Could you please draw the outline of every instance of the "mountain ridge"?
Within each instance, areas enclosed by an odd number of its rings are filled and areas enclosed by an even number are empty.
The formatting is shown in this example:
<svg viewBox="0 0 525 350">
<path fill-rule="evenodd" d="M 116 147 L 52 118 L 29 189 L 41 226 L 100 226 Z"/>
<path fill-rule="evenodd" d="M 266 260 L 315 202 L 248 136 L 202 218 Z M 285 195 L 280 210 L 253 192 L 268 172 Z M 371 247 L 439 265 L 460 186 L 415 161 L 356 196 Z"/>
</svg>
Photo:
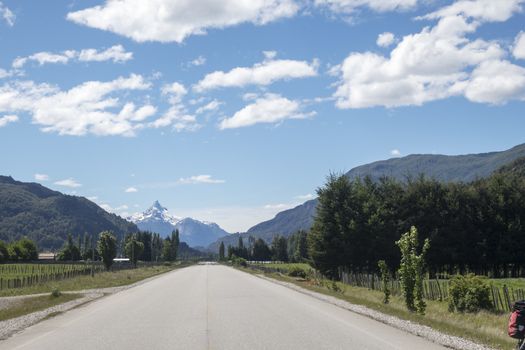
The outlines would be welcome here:
<svg viewBox="0 0 525 350">
<path fill-rule="evenodd" d="M 120 238 L 126 234 L 138 231 L 135 225 L 114 214 L 109 213 L 91 201 L 83 197 L 66 195 L 48 188 L 40 184 L 32 182 L 23 182 L 15 180 L 10 176 L 0 176 L 0 240 L 9 242 L 26 236 L 35 241 L 40 248 L 57 249 L 61 247 L 68 234 L 81 235 L 85 233 L 98 235 L 101 231 L 108 230 L 112 231 Z"/>
</svg>

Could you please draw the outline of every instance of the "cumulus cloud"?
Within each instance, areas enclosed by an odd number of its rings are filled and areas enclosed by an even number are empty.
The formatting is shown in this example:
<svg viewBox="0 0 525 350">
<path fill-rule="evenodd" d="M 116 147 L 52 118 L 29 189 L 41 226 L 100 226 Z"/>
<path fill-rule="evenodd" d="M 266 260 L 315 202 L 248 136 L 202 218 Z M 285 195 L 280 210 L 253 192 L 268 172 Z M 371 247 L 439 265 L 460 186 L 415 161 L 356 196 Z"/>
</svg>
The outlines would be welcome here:
<svg viewBox="0 0 525 350">
<path fill-rule="evenodd" d="M 178 184 L 220 184 L 225 183 L 225 180 L 215 179 L 210 175 L 195 175 L 197 176 L 193 176 L 186 178 L 181 178 L 178 180 Z"/>
<path fill-rule="evenodd" d="M 82 184 L 81 184 L 72 178 L 67 178 L 69 179 L 66 179 L 54 182 L 55 185 L 72 188 L 77 188 L 82 186 Z"/>
<path fill-rule="evenodd" d="M 222 120 L 219 126 L 222 129 L 227 129 L 245 127 L 260 123 L 278 123 L 288 119 L 302 119 L 315 114 L 313 112 L 306 114 L 301 111 L 302 107 L 300 103 L 297 101 L 290 100 L 277 94 L 267 94 L 256 99 L 253 103 L 246 106 L 235 113 L 232 117 Z"/>
<path fill-rule="evenodd" d="M 377 12 L 398 11 L 408 10 L 416 7 L 418 3 L 418 0 L 315 0 L 315 5 L 319 7 L 326 8 L 337 14 L 349 15 L 364 7 Z"/>
<path fill-rule="evenodd" d="M 516 59 L 525 59 L 525 32 L 521 31 L 516 37 L 513 49 L 513 54 Z"/>
<path fill-rule="evenodd" d="M 19 120 L 18 116 L 14 115 L 6 115 L 2 117 L 0 117 L 0 128 L 5 126 L 10 123 L 16 122 Z"/>
<path fill-rule="evenodd" d="M 223 87 L 243 87 L 249 85 L 269 85 L 280 80 L 287 80 L 299 78 L 312 77 L 317 75 L 318 62 L 315 60 L 310 63 L 306 61 L 288 60 L 274 60 L 275 53 L 266 52 L 264 61 L 251 67 L 236 67 L 228 72 L 220 71 L 216 71 L 208 74 L 193 87 L 195 91 L 202 92 Z"/>
<path fill-rule="evenodd" d="M 219 29 L 234 26 L 243 23 L 252 23 L 258 25 L 263 25 L 280 19 L 294 16 L 300 7 L 292 0 L 252 0 L 248 1 L 228 0 L 173 1 L 169 0 L 124 0 L 116 1 L 108 0 L 103 4 L 67 14 L 67 18 L 76 23 L 99 29 L 113 32 L 130 38 L 139 42 L 149 41 L 170 42 L 182 42 L 191 35 L 204 35 L 208 29 Z"/>
<path fill-rule="evenodd" d="M 7 25 L 11 27 L 15 25 L 14 24 L 16 19 L 16 17 L 12 11 L 1 2 L 0 3 L 0 16 L 7 24 Z"/>
<path fill-rule="evenodd" d="M 49 181 L 49 176 L 46 174 L 41 174 L 38 173 L 34 174 L 34 176 L 35 180 L 40 181 Z"/>
<path fill-rule="evenodd" d="M 381 47 L 387 47 L 393 44 L 395 40 L 395 37 L 393 33 L 387 32 L 383 32 L 385 33 L 379 34 L 377 39 L 376 44 Z"/>
<path fill-rule="evenodd" d="M 394 149 L 390 151 L 390 154 L 395 157 L 397 157 L 401 156 L 401 152 L 397 149 Z"/>
<path fill-rule="evenodd" d="M 138 192 L 138 189 L 134 187 L 130 187 L 126 189 L 125 188 L 125 193 L 134 193 Z"/>
<path fill-rule="evenodd" d="M 522 81 L 523 77 L 523 68 L 504 60 L 507 51 L 497 42 L 468 38 L 485 21 L 504 21 L 512 15 L 512 11 L 518 11 L 521 0 L 501 2 L 502 6 L 492 12 L 491 1 L 479 0 L 477 1 L 460 1 L 421 18 L 422 19 L 438 19 L 436 26 L 423 28 L 419 33 L 404 36 L 388 57 L 369 52 L 353 52 L 338 66 L 331 70 L 339 73 L 340 78 L 335 95 L 337 108 L 362 108 L 378 106 L 391 107 L 421 105 L 430 101 L 461 95 L 474 102 L 503 103 L 510 99 L 523 99 Z M 493 97 L 487 96 L 480 85 L 481 82 L 492 83 Z M 484 73 L 489 71 L 495 74 L 491 77 Z M 494 66 L 500 66 L 501 71 L 494 70 Z"/>
<path fill-rule="evenodd" d="M 40 52 L 34 54 L 26 57 L 17 57 L 12 64 L 13 68 L 20 69 L 27 63 L 30 61 L 36 61 L 39 65 L 50 64 L 54 64 L 58 63 L 65 64 L 72 60 L 77 60 L 81 62 L 93 62 L 111 61 L 121 63 L 133 59 L 133 52 L 127 52 L 122 45 L 116 45 L 102 51 L 94 49 L 84 49 L 79 51 L 71 50 L 67 50 L 60 53 Z"/>
<path fill-rule="evenodd" d="M 224 102 L 221 102 L 216 99 L 215 99 L 203 106 L 198 108 L 196 111 L 197 114 L 201 114 L 205 112 L 209 112 L 217 110 L 223 103 Z"/>
<path fill-rule="evenodd" d="M 114 135 L 133 136 L 137 130 L 145 126 L 143 122 L 146 118 L 150 117 L 156 112 L 156 108 L 148 104 L 141 106 L 137 106 L 132 102 L 122 103 L 115 94 L 124 91 L 145 90 L 150 88 L 150 83 L 145 81 L 143 76 L 132 74 L 128 77 L 121 77 L 109 82 L 89 81 L 74 87 L 67 91 L 63 91 L 56 87 L 48 84 L 39 84 L 29 81 L 16 81 L 0 86 L 0 111 L 21 111 L 30 113 L 34 124 L 41 125 L 44 132 L 56 132 L 62 135 L 73 135 L 77 136 L 89 134 L 102 135 Z"/>
<path fill-rule="evenodd" d="M 172 126 L 175 131 L 193 131 L 200 128 L 195 116 L 188 113 L 182 101 L 184 96 L 187 94 L 187 89 L 181 83 L 175 82 L 173 83 L 164 85 L 162 89 L 162 95 L 167 98 L 170 105 L 170 107 L 160 118 L 149 124 L 150 127 L 157 128 Z"/>
</svg>

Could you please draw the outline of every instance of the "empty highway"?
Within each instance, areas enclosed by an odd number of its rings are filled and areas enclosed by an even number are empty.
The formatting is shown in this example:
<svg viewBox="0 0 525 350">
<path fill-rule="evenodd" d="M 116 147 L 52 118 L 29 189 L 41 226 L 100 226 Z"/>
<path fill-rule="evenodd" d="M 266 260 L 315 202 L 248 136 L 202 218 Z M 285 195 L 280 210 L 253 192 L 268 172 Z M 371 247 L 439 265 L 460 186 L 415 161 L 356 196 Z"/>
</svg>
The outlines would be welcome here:
<svg viewBox="0 0 525 350">
<path fill-rule="evenodd" d="M 185 350 L 216 349 L 274 349 L 299 350 L 342 349 L 351 350 L 420 349 L 431 350 L 445 348 L 378 322 L 232 268 L 218 265 L 198 265 L 174 271 L 141 285 L 107 297 L 35 325 L 5 341 L 0 341 L 0 349 L 40 350 L 121 349 L 132 350 L 156 349 Z"/>
</svg>

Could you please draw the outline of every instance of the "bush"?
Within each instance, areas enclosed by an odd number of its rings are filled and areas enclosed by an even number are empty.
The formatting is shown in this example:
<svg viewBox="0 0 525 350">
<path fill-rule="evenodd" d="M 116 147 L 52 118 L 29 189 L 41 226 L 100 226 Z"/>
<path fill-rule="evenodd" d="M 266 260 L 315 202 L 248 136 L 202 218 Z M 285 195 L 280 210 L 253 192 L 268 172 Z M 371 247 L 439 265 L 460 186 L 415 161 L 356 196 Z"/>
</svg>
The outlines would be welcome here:
<svg viewBox="0 0 525 350">
<path fill-rule="evenodd" d="M 238 257 L 234 255 L 231 260 L 233 265 L 238 266 L 247 267 L 247 263 L 246 259 L 239 257 Z"/>
<path fill-rule="evenodd" d="M 461 312 L 476 312 L 482 309 L 488 310 L 492 309 L 492 304 L 490 298 L 490 288 L 484 277 L 471 274 L 465 276 L 457 275 L 450 280 L 449 295 L 449 311 L 452 312 L 456 311 Z"/>
<path fill-rule="evenodd" d="M 298 266 L 292 266 L 289 270 L 288 272 L 288 276 L 293 277 L 300 277 L 298 278 L 306 279 L 308 274 L 308 272 L 304 269 Z"/>
<path fill-rule="evenodd" d="M 54 287 L 51 293 L 51 296 L 55 298 L 57 298 L 61 296 L 61 293 L 59 289 L 55 288 Z"/>
</svg>

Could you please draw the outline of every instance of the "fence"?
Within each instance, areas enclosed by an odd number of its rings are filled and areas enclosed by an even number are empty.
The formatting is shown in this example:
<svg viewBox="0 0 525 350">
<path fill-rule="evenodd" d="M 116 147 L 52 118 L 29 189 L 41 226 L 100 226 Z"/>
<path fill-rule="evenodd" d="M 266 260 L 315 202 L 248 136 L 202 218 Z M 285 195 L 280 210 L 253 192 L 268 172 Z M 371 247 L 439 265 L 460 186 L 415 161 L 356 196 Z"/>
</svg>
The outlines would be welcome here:
<svg viewBox="0 0 525 350">
<path fill-rule="evenodd" d="M 82 262 L 60 263 L 45 263 L 9 264 L 0 264 L 0 290 L 15 288 L 21 288 L 28 287 L 53 281 L 65 280 L 79 276 L 91 274 L 92 267 L 95 274 L 105 271 L 104 265 L 99 261 L 94 264 Z M 129 262 L 115 262 L 110 269 L 116 271 L 134 268 L 134 265 Z M 146 267 L 159 265 L 159 263 L 153 262 L 138 262 L 137 267 Z"/>
<path fill-rule="evenodd" d="M 525 289 L 508 287 L 505 285 L 501 286 L 497 286 L 490 284 L 490 295 L 494 310 L 501 312 L 506 312 L 511 311 L 512 306 L 515 301 L 525 299 Z M 340 281 L 345 284 L 357 287 L 361 287 L 373 290 L 382 291 L 382 284 L 379 276 L 372 274 L 359 274 L 340 271 Z M 447 300 L 449 296 L 449 280 L 440 279 L 424 280 L 423 287 L 424 298 L 428 300 L 443 301 Z M 278 273 L 287 274 L 290 269 L 248 264 L 248 268 L 268 273 Z M 392 295 L 402 295 L 401 286 L 399 280 L 393 278 L 389 283 L 389 285 Z M 313 270 L 315 278 L 319 279 L 324 278 L 319 272 Z"/>
</svg>

